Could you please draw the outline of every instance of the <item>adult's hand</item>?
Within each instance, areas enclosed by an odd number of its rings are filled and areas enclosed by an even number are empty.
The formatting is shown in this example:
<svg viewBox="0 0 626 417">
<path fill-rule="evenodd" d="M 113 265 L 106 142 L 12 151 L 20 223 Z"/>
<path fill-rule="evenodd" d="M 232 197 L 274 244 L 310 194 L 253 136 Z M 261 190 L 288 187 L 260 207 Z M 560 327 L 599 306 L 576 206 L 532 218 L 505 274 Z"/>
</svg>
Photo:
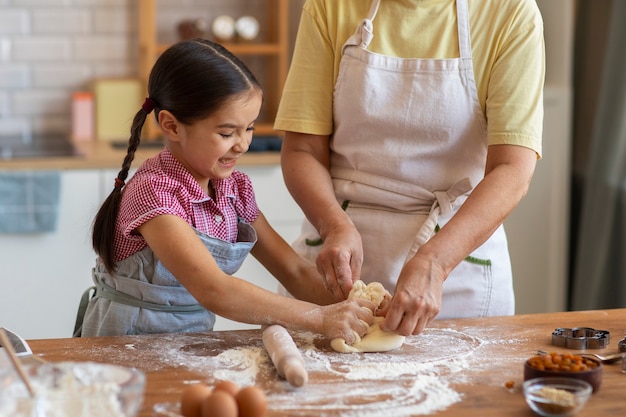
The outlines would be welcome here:
<svg viewBox="0 0 626 417">
<path fill-rule="evenodd" d="M 401 272 L 391 301 L 384 306 L 385 319 L 381 326 L 384 330 L 392 331 L 405 336 L 416 335 L 422 332 L 431 321 L 435 319 L 441 308 L 442 298 L 442 287 L 447 275 L 443 269 L 428 259 L 424 259 L 418 254 L 407 263 Z"/>
<path fill-rule="evenodd" d="M 321 252 L 316 260 L 316 266 L 324 278 L 326 287 L 337 302 L 346 299 L 354 281 L 359 279 L 363 257 L 361 238 L 349 217 L 337 201 L 329 170 L 330 160 L 330 135 L 313 135 L 294 132 L 285 132 L 281 152 L 281 164 L 286 185 L 295 200 L 303 211 L 306 217 L 318 231 L 323 241 Z"/>
<path fill-rule="evenodd" d="M 337 227 L 333 229 L 325 235 L 322 248 L 316 260 L 316 264 L 319 272 L 324 277 L 326 288 L 338 302 L 347 298 L 354 282 L 360 278 L 363 255 L 361 236 L 353 225 L 346 225 L 341 227 Z"/>
</svg>

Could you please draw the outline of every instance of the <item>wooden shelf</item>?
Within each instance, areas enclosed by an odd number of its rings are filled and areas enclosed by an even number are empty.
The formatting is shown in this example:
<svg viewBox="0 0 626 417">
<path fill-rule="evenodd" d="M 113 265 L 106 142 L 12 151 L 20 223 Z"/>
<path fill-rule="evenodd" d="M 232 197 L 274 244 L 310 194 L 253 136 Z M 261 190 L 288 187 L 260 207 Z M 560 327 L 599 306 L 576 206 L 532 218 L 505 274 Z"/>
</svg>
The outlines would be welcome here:
<svg viewBox="0 0 626 417">
<path fill-rule="evenodd" d="M 272 43 L 224 43 L 222 45 L 236 55 L 257 55 L 280 56 L 282 49 L 280 45 Z M 156 49 L 157 55 L 163 52 L 172 44 L 157 44 Z"/>
<path fill-rule="evenodd" d="M 222 45 L 238 56 L 250 66 L 264 88 L 264 102 L 261 119 L 257 122 L 255 132 L 260 135 L 281 135 L 272 128 L 279 101 L 287 74 L 289 63 L 289 0 L 265 0 L 267 5 L 267 20 L 264 24 L 267 28 L 265 38 L 258 41 L 236 42 L 223 42 Z M 157 0 L 140 0 L 139 5 L 139 77 L 143 85 L 147 86 L 149 74 L 156 58 L 172 44 L 159 43 L 157 36 L 156 18 L 157 14 Z M 144 136 L 149 139 L 155 139 L 161 133 L 151 117 L 144 130 Z M 261 59 L 262 71 L 257 71 L 247 60 Z"/>
</svg>

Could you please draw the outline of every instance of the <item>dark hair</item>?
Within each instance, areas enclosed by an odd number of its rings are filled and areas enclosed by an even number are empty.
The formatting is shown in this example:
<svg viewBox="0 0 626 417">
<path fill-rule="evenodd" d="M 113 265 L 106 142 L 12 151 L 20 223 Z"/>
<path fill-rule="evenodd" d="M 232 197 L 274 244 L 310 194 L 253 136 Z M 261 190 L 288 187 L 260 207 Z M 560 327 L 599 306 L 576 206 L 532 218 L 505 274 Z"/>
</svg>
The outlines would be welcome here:
<svg viewBox="0 0 626 417">
<path fill-rule="evenodd" d="M 218 110 L 228 99 L 254 88 L 261 90 L 260 84 L 244 63 L 224 47 L 208 40 L 198 38 L 175 44 L 162 53 L 155 63 L 149 76 L 148 89 L 148 100 L 152 106 L 142 106 L 133 119 L 127 151 L 122 167 L 117 176 L 114 189 L 104 202 L 94 219 L 92 239 L 93 248 L 100 257 L 107 270 L 111 272 L 115 270 L 114 253 L 115 226 L 122 194 L 122 188 L 126 179 L 137 148 L 140 143 L 141 130 L 153 105 L 157 121 L 159 111 L 165 109 L 169 111 L 183 124 L 189 124 L 207 117 Z"/>
</svg>

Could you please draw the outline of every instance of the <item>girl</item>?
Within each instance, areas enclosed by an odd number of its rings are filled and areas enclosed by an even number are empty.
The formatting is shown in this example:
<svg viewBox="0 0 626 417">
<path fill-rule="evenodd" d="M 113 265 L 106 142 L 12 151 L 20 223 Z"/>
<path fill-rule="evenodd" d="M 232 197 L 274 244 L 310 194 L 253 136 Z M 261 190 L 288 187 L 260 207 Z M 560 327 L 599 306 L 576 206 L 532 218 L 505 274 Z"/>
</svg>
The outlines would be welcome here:
<svg viewBox="0 0 626 417">
<path fill-rule="evenodd" d="M 206 40 L 197 39 L 173 45 L 160 56 L 150 74 L 147 99 L 134 118 L 127 153 L 112 192 L 100 209 L 94 221 L 93 246 L 99 256 L 93 274 L 96 291 L 86 310 L 81 336 L 211 331 L 217 314 L 238 321 L 260 325 L 279 324 L 292 329 L 320 333 L 331 339 L 340 337 L 353 341 L 353 332 L 363 335 L 373 320 L 373 304 L 360 300 L 321 306 L 332 301 L 313 265 L 306 262 L 273 230 L 257 207 L 250 179 L 243 173 L 234 170 L 237 161 L 248 149 L 262 102 L 262 90 L 254 76 L 240 60 L 222 46 Z M 165 149 L 142 165 L 126 185 L 126 180 L 146 117 L 153 109 L 165 141 Z M 250 251 L 298 300 L 269 292 L 233 276 Z"/>
</svg>

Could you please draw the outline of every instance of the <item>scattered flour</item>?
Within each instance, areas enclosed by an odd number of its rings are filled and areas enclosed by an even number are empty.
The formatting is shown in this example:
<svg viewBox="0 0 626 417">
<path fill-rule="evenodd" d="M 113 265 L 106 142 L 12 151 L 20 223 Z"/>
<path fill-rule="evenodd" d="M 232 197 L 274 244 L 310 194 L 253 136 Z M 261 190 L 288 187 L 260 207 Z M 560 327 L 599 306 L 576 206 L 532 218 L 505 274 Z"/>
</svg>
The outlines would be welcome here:
<svg viewBox="0 0 626 417">
<path fill-rule="evenodd" d="M 508 339 L 494 329 L 457 328 L 428 328 L 420 336 L 407 337 L 401 349 L 387 352 L 346 354 L 334 352 L 327 347 L 328 342 L 311 333 L 293 333 L 294 339 L 303 355 L 310 382 L 300 388 L 294 388 L 278 377 L 259 337 L 238 336 L 226 343 L 221 335 L 163 335 L 148 341 L 142 338 L 121 346 L 93 348 L 89 354 L 117 358 L 118 365 L 129 366 L 140 362 L 145 371 L 154 371 L 163 368 L 186 368 L 206 377 L 200 381 L 185 381 L 185 383 L 205 382 L 211 384 L 219 380 L 229 380 L 243 386 L 262 383 L 268 402 L 267 416 L 277 415 L 295 417 L 335 417 L 402 417 L 434 414 L 463 400 L 463 396 L 454 388 L 460 384 L 471 383 L 474 374 L 501 363 L 498 357 L 491 357 L 486 361 L 476 356 L 477 350 L 488 345 L 503 345 L 503 359 L 507 354 L 506 347 L 522 342 L 518 339 Z M 511 369 L 512 377 L 518 371 Z"/>
<path fill-rule="evenodd" d="M 429 329 L 422 336 L 407 338 L 403 348 L 391 352 L 343 354 L 317 347 L 323 340 L 311 333 L 298 333 L 293 336 L 304 358 L 306 368 L 310 375 L 309 383 L 300 388 L 293 388 L 287 382 L 277 378 L 273 366 L 261 344 L 257 345 L 251 340 L 249 344 L 202 356 L 200 344 L 193 344 L 193 349 L 181 349 L 168 342 L 169 349 L 163 353 L 162 360 L 201 372 L 204 368 L 216 380 L 229 380 L 241 386 L 250 385 L 259 380 L 269 381 L 264 384 L 268 407 L 267 414 L 287 415 L 291 417 L 310 416 L 374 417 L 388 417 L 391 409 L 394 417 L 426 415 L 442 410 L 462 400 L 462 396 L 451 385 L 460 381 L 459 373 L 469 367 L 467 357 L 483 344 L 482 340 L 452 329 Z M 206 340 L 204 346 L 210 345 L 212 341 Z"/>
<path fill-rule="evenodd" d="M 238 348 L 225 351 L 215 358 L 229 369 L 220 369 L 213 374 L 216 379 L 221 380 L 229 380 L 235 382 L 240 386 L 254 385 L 256 381 L 257 375 L 261 373 L 261 368 L 265 367 L 269 364 L 267 355 L 263 349 L 259 348 Z"/>
</svg>

